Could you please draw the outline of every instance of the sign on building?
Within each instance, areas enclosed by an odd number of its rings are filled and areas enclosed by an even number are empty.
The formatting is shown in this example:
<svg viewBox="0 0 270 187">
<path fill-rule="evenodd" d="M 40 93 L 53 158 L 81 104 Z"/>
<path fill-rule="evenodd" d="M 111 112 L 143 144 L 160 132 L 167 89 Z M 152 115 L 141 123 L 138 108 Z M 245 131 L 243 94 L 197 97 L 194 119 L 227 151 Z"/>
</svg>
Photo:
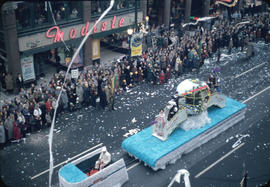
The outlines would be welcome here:
<svg viewBox="0 0 270 187">
<path fill-rule="evenodd" d="M 21 58 L 21 62 L 22 76 L 24 81 L 33 80 L 35 79 L 35 73 L 34 66 L 33 55 L 29 56 L 25 56 Z"/>
<path fill-rule="evenodd" d="M 56 43 L 71 40 L 78 39 L 85 36 L 90 29 L 94 26 L 96 20 L 93 21 L 75 25 L 64 27 L 54 26 L 50 27 L 47 31 L 26 36 L 18 37 L 19 47 L 19 51 L 23 52 L 29 50 L 46 46 Z M 126 27 L 135 23 L 134 13 L 128 13 L 123 15 L 116 15 L 106 18 L 105 18 L 94 27 L 91 35 L 94 34 L 113 30 Z M 138 11 L 138 23 L 143 21 L 143 17 L 142 11 Z"/>
<path fill-rule="evenodd" d="M 100 40 L 98 39 L 93 39 L 92 42 L 92 60 L 100 59 Z"/>
</svg>

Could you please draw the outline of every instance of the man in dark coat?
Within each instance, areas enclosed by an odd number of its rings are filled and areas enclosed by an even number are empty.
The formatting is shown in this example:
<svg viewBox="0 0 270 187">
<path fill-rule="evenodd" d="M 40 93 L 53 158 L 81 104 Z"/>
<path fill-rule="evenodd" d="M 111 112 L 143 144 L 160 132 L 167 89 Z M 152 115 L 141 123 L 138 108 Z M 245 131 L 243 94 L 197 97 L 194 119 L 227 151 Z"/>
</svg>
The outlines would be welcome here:
<svg viewBox="0 0 270 187">
<path fill-rule="evenodd" d="M 88 83 L 85 83 L 83 88 L 84 92 L 83 94 L 84 102 L 85 106 L 89 106 L 90 102 L 90 89 Z"/>
<path fill-rule="evenodd" d="M 106 109 L 105 108 L 107 104 L 106 99 L 105 88 L 103 87 L 102 86 L 101 91 L 99 95 L 100 99 L 100 105 L 102 109 Z"/>
<path fill-rule="evenodd" d="M 43 124 L 47 123 L 46 122 L 46 107 L 43 101 L 39 103 L 40 108 L 41 112 L 41 117 L 40 115 L 42 123 Z"/>
<path fill-rule="evenodd" d="M 6 75 L 6 69 L 3 63 L 1 61 L 0 64 L 0 79 L 1 85 L 0 90 L 1 88 L 1 87 L 5 89 L 6 89 L 5 77 Z"/>
<path fill-rule="evenodd" d="M 22 87 L 23 89 L 24 86 L 23 79 L 21 74 L 19 72 L 16 78 L 16 85 L 17 93 L 19 93 Z"/>
</svg>

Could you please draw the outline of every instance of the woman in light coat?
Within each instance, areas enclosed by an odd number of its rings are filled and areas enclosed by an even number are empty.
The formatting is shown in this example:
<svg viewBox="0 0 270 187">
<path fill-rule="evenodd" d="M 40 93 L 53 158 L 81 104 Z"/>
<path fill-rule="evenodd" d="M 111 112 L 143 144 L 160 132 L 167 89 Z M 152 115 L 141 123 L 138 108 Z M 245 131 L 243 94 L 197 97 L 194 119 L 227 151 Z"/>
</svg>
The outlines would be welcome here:
<svg viewBox="0 0 270 187">
<path fill-rule="evenodd" d="M 106 101 L 107 104 L 110 104 L 110 96 L 111 98 L 110 87 L 108 83 L 105 87 Z"/>
<path fill-rule="evenodd" d="M 13 139 L 13 127 L 14 117 L 15 116 L 11 115 L 5 120 L 4 124 L 4 128 L 5 127 L 8 133 L 7 136 L 7 140 L 9 140 Z"/>
<path fill-rule="evenodd" d="M 7 91 L 11 93 L 13 91 L 14 87 L 13 82 L 13 78 L 11 73 L 8 73 L 5 78 L 6 87 Z"/>
<path fill-rule="evenodd" d="M 76 88 L 76 95 L 77 95 L 79 99 L 79 103 L 81 104 L 82 103 L 84 98 L 83 99 L 83 94 L 84 92 L 82 87 L 80 83 Z"/>
<path fill-rule="evenodd" d="M 4 144 L 6 142 L 6 138 L 4 126 L 2 121 L 0 121 L 0 144 Z"/>
</svg>

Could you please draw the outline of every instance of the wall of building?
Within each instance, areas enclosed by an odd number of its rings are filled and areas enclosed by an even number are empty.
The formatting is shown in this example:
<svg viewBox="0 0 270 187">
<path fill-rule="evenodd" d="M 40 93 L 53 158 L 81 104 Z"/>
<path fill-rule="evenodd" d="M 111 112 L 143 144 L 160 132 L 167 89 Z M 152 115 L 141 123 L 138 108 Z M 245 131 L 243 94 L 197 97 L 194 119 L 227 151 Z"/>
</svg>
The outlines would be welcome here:
<svg viewBox="0 0 270 187">
<path fill-rule="evenodd" d="M 2 12 L 2 21 L 4 34 L 5 40 L 5 46 L 7 58 L 8 72 L 11 72 L 13 75 L 13 77 L 16 77 L 18 73 L 21 73 L 21 69 L 19 51 L 17 34 L 16 21 L 14 8 L 17 7 L 12 3 L 14 2 L 8 2 L 3 5 L 1 10 Z"/>
<path fill-rule="evenodd" d="M 93 7 L 91 7 L 93 3 L 90 1 L 82 1 L 82 11 L 75 15 L 82 15 L 82 17 L 76 17 L 70 21 L 66 21 L 63 16 L 59 22 L 60 26 L 54 26 L 49 14 L 48 9 L 50 8 L 46 7 L 46 17 L 44 21 L 35 16 L 36 12 L 29 13 L 35 18 L 33 23 L 25 22 L 27 23 L 22 22 L 16 18 L 17 12 L 17 2 L 6 2 L 1 11 L 1 18 L 3 23 L 3 27 L 5 35 L 5 46 L 7 54 L 8 71 L 13 72 L 15 77 L 18 73 L 22 71 L 21 64 L 22 57 L 29 56 L 35 61 L 40 58 L 35 58 L 35 53 L 44 52 L 63 45 L 62 41 L 65 41 L 68 45 L 72 44 L 77 45 L 80 41 L 94 24 L 98 17 L 99 11 L 99 7 L 97 7 L 97 12 L 92 16 Z M 118 2 L 108 16 L 99 23 L 94 29 L 94 34 L 96 34 L 109 31 L 118 32 L 119 29 L 134 25 L 135 21 L 135 9 L 130 8 L 131 4 L 120 5 L 118 1 Z M 92 34 L 84 45 L 84 64 L 87 66 L 92 64 Z M 147 4 L 147 0 L 139 2 L 137 18 L 137 22 L 140 23 L 144 18 L 143 14 L 146 14 L 146 9 L 145 4 Z M 24 31 L 22 25 L 23 24 L 27 24 Z M 106 5 L 101 3 L 103 9 L 105 9 Z M 63 7 L 59 9 L 67 10 L 67 7 Z M 70 14 L 68 14 L 68 19 L 72 18 Z M 143 11 L 140 8 L 144 6 Z M 21 23 L 20 28 L 18 23 Z M 51 24 L 47 23 L 51 22 Z"/>
</svg>

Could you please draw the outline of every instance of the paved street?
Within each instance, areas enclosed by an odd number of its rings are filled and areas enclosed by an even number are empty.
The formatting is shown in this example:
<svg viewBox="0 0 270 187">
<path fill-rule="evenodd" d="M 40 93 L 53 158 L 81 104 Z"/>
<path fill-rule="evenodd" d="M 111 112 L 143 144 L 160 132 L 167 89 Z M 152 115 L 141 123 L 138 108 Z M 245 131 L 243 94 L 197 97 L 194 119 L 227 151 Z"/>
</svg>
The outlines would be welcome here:
<svg viewBox="0 0 270 187">
<path fill-rule="evenodd" d="M 60 115 L 55 126 L 53 149 L 55 167 L 53 178 L 53 184 L 57 186 L 58 180 L 57 172 L 63 162 L 95 146 L 105 145 L 111 153 L 113 161 L 124 157 L 128 169 L 129 181 L 123 186 L 167 186 L 178 169 L 187 168 L 190 172 L 190 178 L 192 186 L 238 186 L 242 176 L 243 164 L 244 162 L 251 182 L 248 186 L 255 186 L 263 183 L 270 179 L 269 171 L 270 159 L 269 117 L 270 95 L 270 59 L 269 54 L 270 46 L 260 43 L 255 45 L 255 56 L 250 59 L 245 59 L 245 54 L 235 50 L 232 55 L 222 55 L 221 64 L 215 64 L 215 58 L 205 63 L 198 74 L 194 71 L 176 79 L 171 79 L 166 85 L 155 85 L 145 84 L 139 85 L 116 98 L 115 105 L 117 110 L 112 112 L 99 110 L 90 107 L 79 110 L 73 113 L 67 113 Z M 222 79 L 222 91 L 225 95 L 246 103 L 247 107 L 246 119 L 236 125 L 209 142 L 178 160 L 175 165 L 170 165 L 164 170 L 155 172 L 130 158 L 121 149 L 121 143 L 125 139 L 124 135 L 132 129 L 141 130 L 148 126 L 158 112 L 172 96 L 178 83 L 187 78 L 198 78 L 206 81 L 210 71 L 216 67 L 221 67 L 220 75 Z M 25 142 L 11 144 L 0 151 L 1 179 L 10 186 L 48 186 L 48 174 L 47 170 L 49 166 L 48 129 L 41 130 L 43 131 L 32 134 L 26 138 Z M 232 150 L 232 146 L 239 138 L 239 134 L 250 136 L 242 139 L 245 144 L 197 178 L 195 176 L 210 165 Z"/>
</svg>

